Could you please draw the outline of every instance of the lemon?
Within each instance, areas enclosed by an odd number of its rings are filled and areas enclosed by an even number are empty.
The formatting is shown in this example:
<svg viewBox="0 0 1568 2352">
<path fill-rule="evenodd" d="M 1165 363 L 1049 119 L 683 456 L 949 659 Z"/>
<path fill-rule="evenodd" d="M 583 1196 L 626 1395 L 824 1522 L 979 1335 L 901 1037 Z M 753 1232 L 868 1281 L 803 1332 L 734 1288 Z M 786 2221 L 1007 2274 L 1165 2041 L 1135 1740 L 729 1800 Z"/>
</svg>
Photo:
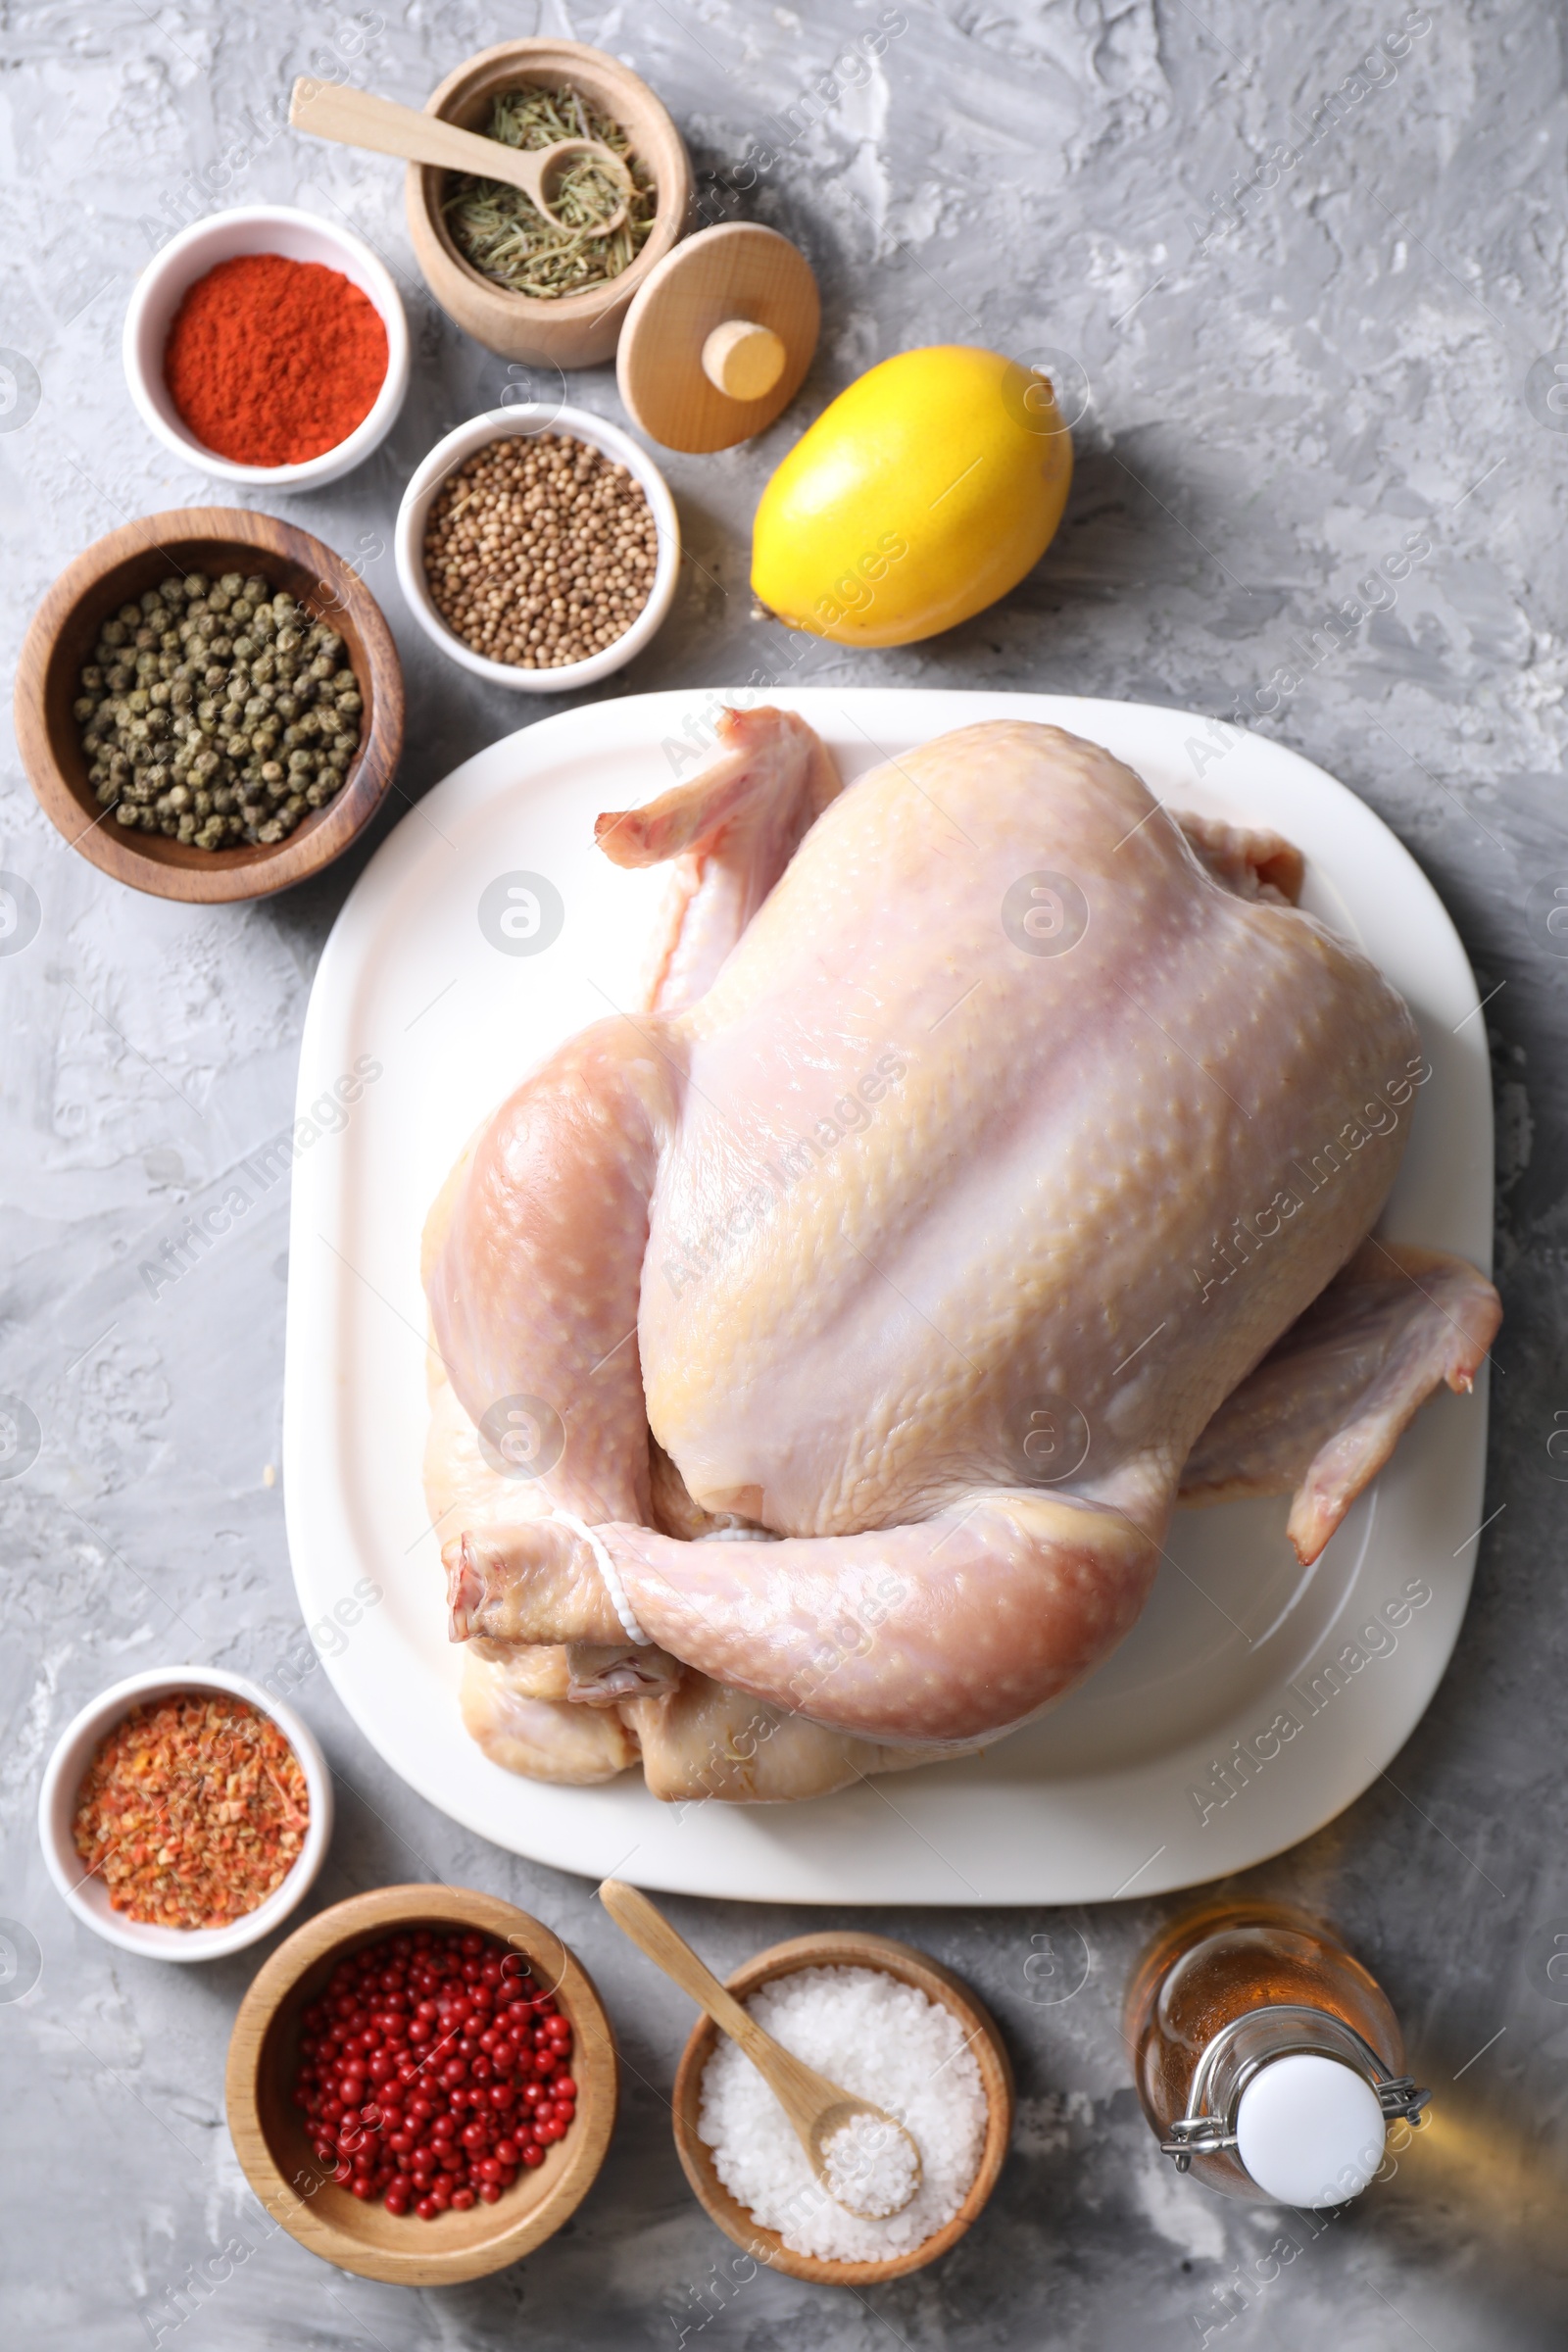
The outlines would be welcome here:
<svg viewBox="0 0 1568 2352">
<path fill-rule="evenodd" d="M 898 355 L 873 368 L 835 399 L 781 464 L 764 489 L 754 524 L 752 585 L 758 597 L 787 624 L 844 644 L 883 648 L 923 639 L 973 615 L 1014 586 L 1039 559 L 1057 528 L 1071 478 L 1071 441 L 1046 378 L 996 353 L 970 346 L 937 346 Z"/>
</svg>

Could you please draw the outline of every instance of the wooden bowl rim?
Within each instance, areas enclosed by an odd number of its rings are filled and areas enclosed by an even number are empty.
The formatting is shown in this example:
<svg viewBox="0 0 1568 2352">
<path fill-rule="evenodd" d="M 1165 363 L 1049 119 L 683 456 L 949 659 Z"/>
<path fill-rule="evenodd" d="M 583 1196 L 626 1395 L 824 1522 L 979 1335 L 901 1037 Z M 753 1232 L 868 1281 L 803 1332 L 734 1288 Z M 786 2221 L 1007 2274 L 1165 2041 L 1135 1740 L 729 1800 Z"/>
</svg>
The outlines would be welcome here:
<svg viewBox="0 0 1568 2352">
<path fill-rule="evenodd" d="M 452 2284 L 488 2275 L 514 2262 L 553 2235 L 573 2215 L 601 2170 L 612 2134 L 618 2100 L 618 2055 L 612 2023 L 587 1969 L 555 1931 L 517 1906 L 482 1891 L 439 1885 L 396 1885 L 347 1898 L 304 1922 L 265 1963 L 245 1994 L 232 2029 L 225 2067 L 225 2105 L 231 2140 L 253 2192 L 274 2220 L 311 2252 L 359 2276 L 405 2285 Z M 461 2247 L 441 2247 L 442 2219 L 427 2224 L 411 2217 L 408 2251 L 369 2245 L 299 2193 L 278 2163 L 261 2123 L 257 2082 L 270 2030 L 304 1976 L 338 1948 L 382 1934 L 427 1925 L 471 1928 L 516 1942 L 534 1958 L 544 1958 L 579 2036 L 577 2122 L 558 2146 L 562 2160 L 546 2194 L 519 2215 L 508 2217 L 509 2191 L 488 2212 L 498 2219 L 493 2235 Z"/>
<path fill-rule="evenodd" d="M 782 1941 L 760 1951 L 725 1980 L 728 1989 L 741 1999 L 766 1982 L 815 1966 L 880 1967 L 949 2007 L 960 2019 L 980 2069 L 989 2110 L 980 2165 L 961 2206 L 944 2227 L 904 2254 L 886 2262 L 835 2260 L 799 2254 L 785 2245 L 779 2233 L 759 2224 L 719 2181 L 709 2149 L 695 2132 L 702 2072 L 717 2039 L 717 2030 L 706 2016 L 698 2021 L 682 2053 L 670 2100 L 676 2150 L 691 2187 L 710 2219 L 745 2252 L 773 2270 L 809 2281 L 855 2287 L 887 2281 L 930 2266 L 967 2232 L 993 2192 L 1010 2143 L 1016 2089 L 1010 2058 L 992 2014 L 964 1981 L 917 1947 L 872 1934 L 847 1930 L 815 1932 Z"/>
<path fill-rule="evenodd" d="M 323 869 L 345 850 L 376 813 L 395 776 L 404 738 L 404 688 L 397 647 L 378 604 L 357 572 L 326 544 L 290 522 L 245 508 L 192 507 L 138 517 L 101 536 L 68 564 L 47 589 L 29 624 L 16 671 L 14 713 L 19 749 L 36 799 L 69 845 L 119 882 L 170 900 L 208 905 L 266 898 Z M 114 569 L 129 559 L 182 546 L 193 554 L 169 563 L 191 562 L 200 548 L 253 550 L 261 569 L 269 556 L 310 572 L 331 590 L 364 643 L 366 675 L 357 678 L 364 703 L 364 737 L 337 796 L 278 843 L 198 854 L 189 860 L 169 860 L 141 847 L 104 811 L 96 817 L 67 777 L 55 753 L 45 707 L 49 677 L 65 630 Z"/>
<path fill-rule="evenodd" d="M 566 78 L 574 61 L 585 61 L 608 80 L 635 89 L 670 149 L 673 181 L 666 204 L 662 173 L 658 174 L 658 198 L 652 230 L 641 252 L 616 278 L 578 294 L 555 298 L 531 297 L 507 288 L 474 268 L 456 248 L 433 197 L 433 181 L 445 176 L 444 169 L 414 164 L 408 167 L 407 191 L 410 208 L 417 207 L 430 238 L 431 253 L 419 259 L 427 276 L 433 263 L 453 272 L 470 298 L 484 298 L 505 319 L 574 324 L 595 319 L 612 303 L 629 300 L 651 271 L 681 240 L 690 194 L 690 168 L 681 132 L 657 93 L 634 71 L 607 52 L 585 43 L 532 36 L 494 45 L 473 54 L 445 77 L 426 101 L 423 111 L 437 116 L 472 77 L 514 66 L 520 79 L 541 78 L 552 59 L 564 61 Z M 522 69 L 530 60 L 537 69 L 533 77 Z"/>
</svg>

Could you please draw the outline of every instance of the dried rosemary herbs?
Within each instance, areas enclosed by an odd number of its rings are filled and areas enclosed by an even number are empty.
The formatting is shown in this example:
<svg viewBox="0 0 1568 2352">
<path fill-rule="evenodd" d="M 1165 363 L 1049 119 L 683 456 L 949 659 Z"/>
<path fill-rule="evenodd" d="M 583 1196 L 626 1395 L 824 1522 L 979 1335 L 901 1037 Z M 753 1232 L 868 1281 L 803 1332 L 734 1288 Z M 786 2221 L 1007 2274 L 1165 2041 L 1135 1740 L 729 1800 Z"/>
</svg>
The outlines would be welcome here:
<svg viewBox="0 0 1568 2352">
<path fill-rule="evenodd" d="M 602 228 L 621 205 L 623 190 L 586 156 L 567 162 L 547 192 L 563 225 L 546 219 L 521 191 L 475 175 L 453 174 L 441 208 L 455 245 L 475 270 L 511 290 L 535 298 L 556 299 L 610 282 L 630 265 L 652 229 L 656 199 L 648 171 L 633 155 L 623 127 L 592 110 L 570 84 L 555 90 L 526 85 L 497 93 L 486 134 L 516 148 L 538 149 L 567 138 L 594 138 L 627 160 L 635 186 L 623 223 L 608 236 Z"/>
</svg>

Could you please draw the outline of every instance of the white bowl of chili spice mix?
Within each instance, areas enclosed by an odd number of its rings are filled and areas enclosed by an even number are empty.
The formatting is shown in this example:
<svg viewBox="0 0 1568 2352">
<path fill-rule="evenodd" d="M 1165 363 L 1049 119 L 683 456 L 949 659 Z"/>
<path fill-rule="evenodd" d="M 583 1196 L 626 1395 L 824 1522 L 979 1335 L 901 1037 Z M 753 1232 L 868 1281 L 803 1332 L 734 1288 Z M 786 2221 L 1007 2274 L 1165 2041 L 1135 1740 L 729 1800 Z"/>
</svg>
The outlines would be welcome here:
<svg viewBox="0 0 1568 2352">
<path fill-rule="evenodd" d="M 58 1741 L 44 1776 L 39 1804 L 40 1838 L 51 1879 L 74 1915 L 113 1943 L 145 1956 L 186 1962 L 223 1957 L 265 1937 L 292 1912 L 317 1877 L 330 1840 L 333 1808 L 330 1773 L 318 1743 L 296 1711 L 245 1678 L 212 1667 L 172 1667 L 145 1672 L 111 1687 L 79 1712 Z"/>
<path fill-rule="evenodd" d="M 662 626 L 673 600 L 680 560 L 679 523 L 670 492 L 654 461 L 627 432 L 580 409 L 536 403 L 508 406 L 472 419 L 438 442 L 413 476 L 400 506 L 395 535 L 397 576 L 416 619 L 440 649 L 471 673 L 515 690 L 559 694 L 595 683 L 631 661 Z"/>
</svg>

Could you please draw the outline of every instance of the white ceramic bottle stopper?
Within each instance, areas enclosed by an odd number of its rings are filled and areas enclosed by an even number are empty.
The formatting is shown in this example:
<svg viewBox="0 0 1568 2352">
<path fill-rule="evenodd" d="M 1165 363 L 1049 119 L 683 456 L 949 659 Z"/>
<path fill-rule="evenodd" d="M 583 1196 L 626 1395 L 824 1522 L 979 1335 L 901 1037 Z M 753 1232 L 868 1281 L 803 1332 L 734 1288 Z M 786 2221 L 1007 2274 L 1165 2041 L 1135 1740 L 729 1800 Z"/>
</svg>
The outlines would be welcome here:
<svg viewBox="0 0 1568 2352">
<path fill-rule="evenodd" d="M 1243 2091 L 1237 2113 L 1237 2156 L 1263 2193 L 1283 2204 L 1308 2209 L 1341 2204 L 1364 2190 L 1383 2161 L 1387 2123 L 1377 2092 L 1362 2075 L 1335 2058 L 1298 2051 L 1266 2063 Z"/>
</svg>

